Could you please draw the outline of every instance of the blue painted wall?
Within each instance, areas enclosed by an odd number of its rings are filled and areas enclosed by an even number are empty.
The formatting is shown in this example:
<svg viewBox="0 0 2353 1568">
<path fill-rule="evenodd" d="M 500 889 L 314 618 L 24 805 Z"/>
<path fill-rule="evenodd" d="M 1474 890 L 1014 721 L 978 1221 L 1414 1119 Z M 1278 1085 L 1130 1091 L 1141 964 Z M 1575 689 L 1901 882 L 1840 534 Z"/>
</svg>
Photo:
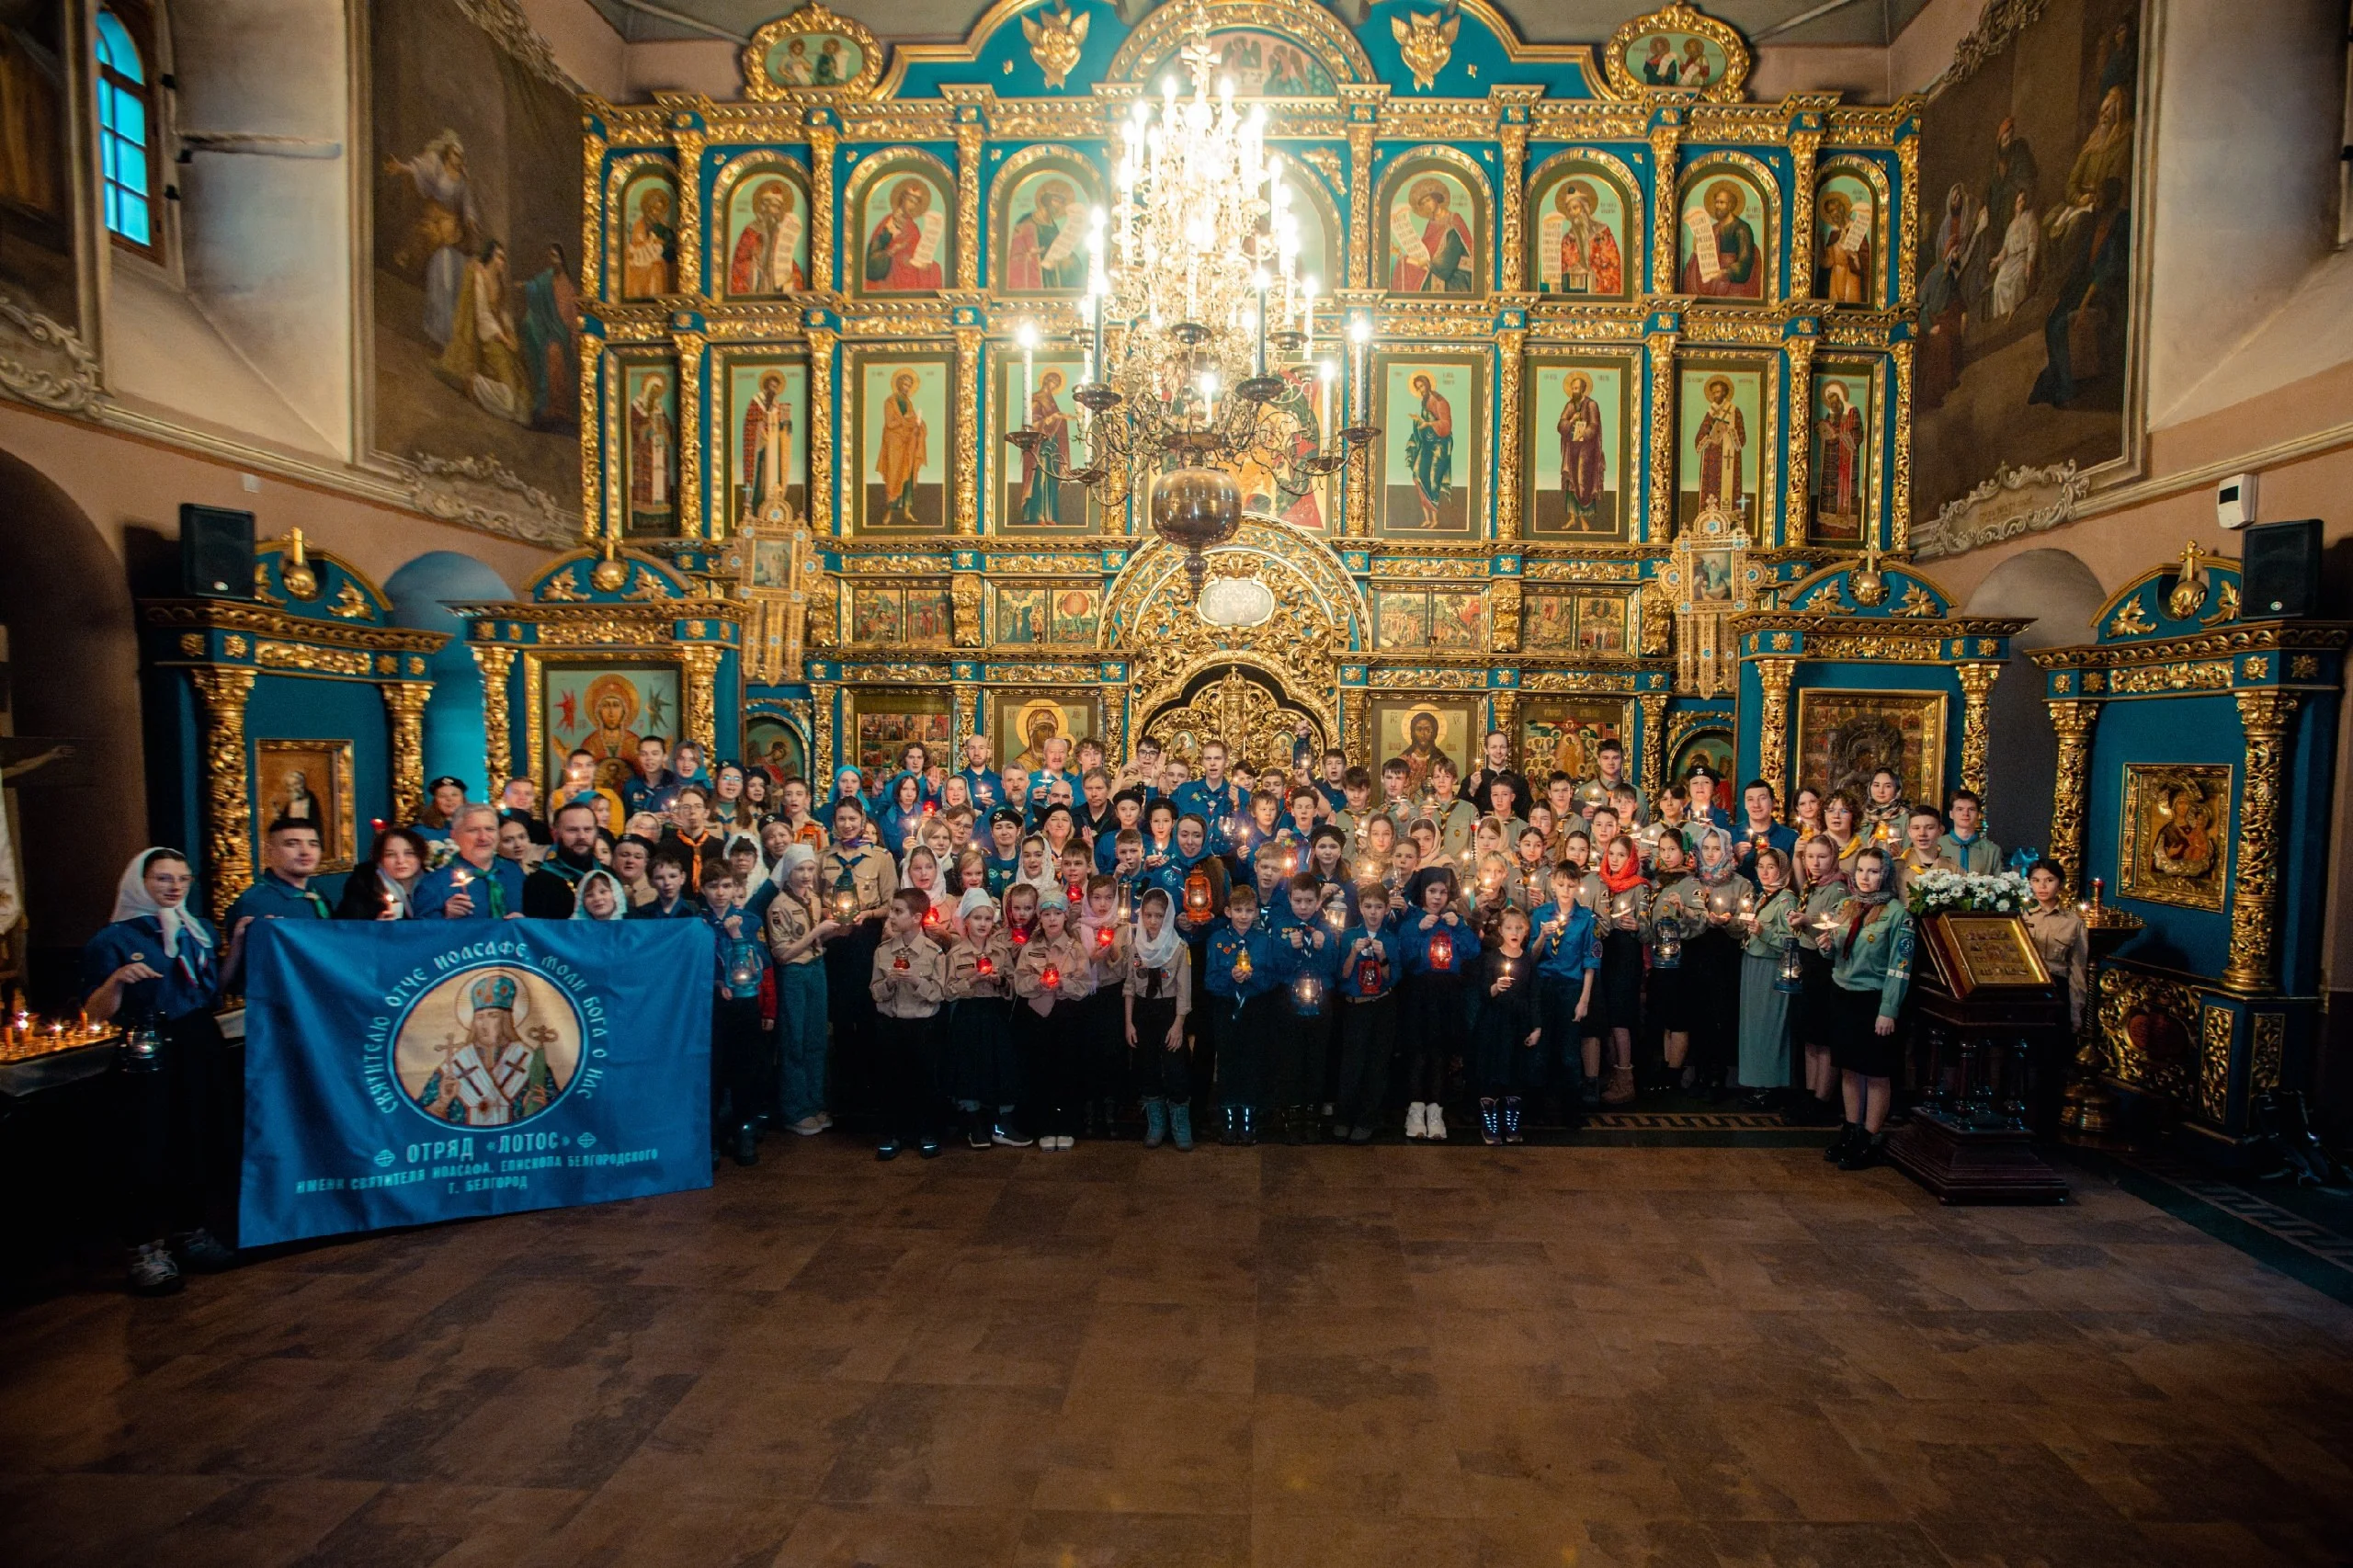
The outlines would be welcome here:
<svg viewBox="0 0 2353 1568">
<path fill-rule="evenodd" d="M 465 642 L 465 622 L 444 607 L 447 602 L 511 599 L 515 593 L 498 574 L 481 561 L 452 551 L 435 551 L 419 556 L 398 570 L 383 584 L 396 626 L 449 633 L 451 641 L 427 662 L 435 688 L 424 714 L 425 769 L 428 778 L 449 775 L 466 780 L 472 799 L 489 799 L 494 784 L 483 778 L 486 737 L 480 672 Z"/>
</svg>

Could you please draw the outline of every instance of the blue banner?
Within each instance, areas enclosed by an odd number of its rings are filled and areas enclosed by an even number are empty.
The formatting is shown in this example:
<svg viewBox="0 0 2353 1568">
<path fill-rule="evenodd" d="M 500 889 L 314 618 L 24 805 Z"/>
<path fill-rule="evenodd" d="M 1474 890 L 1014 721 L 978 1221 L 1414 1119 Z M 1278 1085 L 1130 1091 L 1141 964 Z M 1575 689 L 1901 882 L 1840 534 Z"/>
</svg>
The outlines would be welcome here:
<svg viewBox="0 0 2353 1568">
<path fill-rule="evenodd" d="M 703 922 L 341 922 L 264 920 L 251 927 L 246 956 L 246 1113 L 240 1216 L 242 1245 L 630 1198 L 710 1185 L 709 1082 L 714 937 Z"/>
</svg>

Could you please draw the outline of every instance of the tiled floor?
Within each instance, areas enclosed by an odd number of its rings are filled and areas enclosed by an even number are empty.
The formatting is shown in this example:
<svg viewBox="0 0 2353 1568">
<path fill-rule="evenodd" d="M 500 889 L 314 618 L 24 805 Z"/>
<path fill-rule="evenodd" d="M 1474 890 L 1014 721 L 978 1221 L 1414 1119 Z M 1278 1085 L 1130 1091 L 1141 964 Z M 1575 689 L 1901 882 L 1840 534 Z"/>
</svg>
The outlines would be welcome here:
<svg viewBox="0 0 2353 1568">
<path fill-rule="evenodd" d="M 60 1298 L 0 1321 L 0 1562 L 31 1564 L 734 1564 L 1080 1568 L 1691 1564 L 1727 1568 L 2237 1568 L 2345 1562 L 2353 1534 L 2353 1312 L 2089 1176 L 2066 1210 L 1947 1211 L 1891 1172 L 1839 1176 L 1806 1149 L 1328 1149 L 1145 1153 L 1133 1143 L 879 1165 L 833 1138 L 781 1149 L 703 1194 L 435 1229 L 333 1246 L 250 1267 L 154 1305 L 100 1292 Z"/>
</svg>

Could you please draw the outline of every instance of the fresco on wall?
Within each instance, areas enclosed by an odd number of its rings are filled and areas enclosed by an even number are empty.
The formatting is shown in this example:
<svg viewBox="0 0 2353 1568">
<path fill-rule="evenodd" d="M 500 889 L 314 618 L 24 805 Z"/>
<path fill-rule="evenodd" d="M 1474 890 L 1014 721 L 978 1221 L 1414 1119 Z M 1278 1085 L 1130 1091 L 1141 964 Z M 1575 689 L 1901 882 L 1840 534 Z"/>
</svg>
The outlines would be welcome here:
<svg viewBox="0 0 2353 1568">
<path fill-rule="evenodd" d="M 1390 176 L 1383 228 L 1387 244 L 1386 286 L 1391 293 L 1473 296 L 1483 291 L 1484 259 L 1481 253 L 1479 205 L 1461 176 L 1451 169 L 1423 162 Z"/>
<path fill-rule="evenodd" d="M 861 261 L 853 276 L 854 291 L 863 294 L 926 294 L 945 286 L 953 205 L 944 184 L 929 170 L 899 164 L 869 177 L 860 213 Z"/>
<path fill-rule="evenodd" d="M 396 458 L 496 465 L 563 513 L 576 512 L 579 488 L 578 242 L 581 233 L 579 103 L 571 87 L 502 48 L 455 0 L 373 0 L 370 7 L 373 199 L 373 447 Z"/>
<path fill-rule="evenodd" d="M 78 327 L 70 188 L 65 160 L 67 100 L 61 62 L 64 7 L 53 0 L 8 0 L 0 6 L 0 281 L 39 311 L 63 324 Z"/>
<path fill-rule="evenodd" d="M 1593 165 L 1570 165 L 1539 178 L 1531 191 L 1529 211 L 1534 214 L 1538 239 L 1529 256 L 1532 286 L 1544 294 L 1588 298 L 1624 298 L 1628 290 L 1629 233 L 1626 199 L 1616 181 Z"/>
<path fill-rule="evenodd" d="M 1920 338 L 1915 359 L 1915 514 L 1930 517 L 2003 468 L 2089 467 L 2125 456 L 2127 386 L 2136 292 L 2131 248 L 2138 169 L 2135 113 L 2142 71 L 2138 0 L 2052 0 L 2034 19 L 1943 79 L 1923 115 L 1918 293 Z"/>
</svg>

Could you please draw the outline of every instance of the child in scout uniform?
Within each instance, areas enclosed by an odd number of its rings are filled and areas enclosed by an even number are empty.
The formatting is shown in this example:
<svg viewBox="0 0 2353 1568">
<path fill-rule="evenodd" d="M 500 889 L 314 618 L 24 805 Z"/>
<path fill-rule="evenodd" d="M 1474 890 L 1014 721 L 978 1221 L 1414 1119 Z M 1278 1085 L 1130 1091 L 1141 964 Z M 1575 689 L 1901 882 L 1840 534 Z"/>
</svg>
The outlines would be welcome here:
<svg viewBox="0 0 2353 1568">
<path fill-rule="evenodd" d="M 1333 1137 L 1360 1145 L 1370 1142 L 1387 1092 L 1389 1061 L 1395 1052 L 1398 1021 L 1396 988 L 1402 974 L 1402 952 L 1389 918 L 1389 892 L 1380 881 L 1368 880 L 1356 888 L 1357 920 L 1338 938 L 1340 1056 L 1334 1108 Z"/>
<path fill-rule="evenodd" d="M 756 1164 L 758 1133 L 756 1089 L 762 1076 L 766 1043 L 761 1017 L 761 983 L 770 960 L 758 921 L 742 910 L 743 890 L 739 874 L 722 858 L 704 865 L 701 887 L 705 920 L 713 927 L 715 937 L 715 994 L 711 1020 L 710 1088 L 714 1150 L 732 1144 L 733 1156 L 739 1166 Z"/>
<path fill-rule="evenodd" d="M 1173 900 L 1165 890 L 1154 886 L 1142 892 L 1122 989 L 1123 1024 L 1133 1081 L 1141 1087 L 1146 1121 L 1144 1146 L 1154 1149 L 1168 1138 L 1181 1153 L 1193 1147 L 1190 1113 L 1191 1069 L 1187 1051 L 1186 1019 L 1190 1007 L 1191 953 L 1176 928 Z"/>
<path fill-rule="evenodd" d="M 1029 1147 L 1030 1140 L 1017 1130 L 1013 1117 L 1021 1094 L 1021 1076 L 1012 1032 L 1013 989 L 1017 950 L 1005 930 L 999 905 L 981 887 L 969 887 L 958 908 L 962 937 L 947 953 L 947 1076 L 949 1092 L 965 1119 L 968 1147 Z"/>
<path fill-rule="evenodd" d="M 794 841 L 784 847 L 773 873 L 779 892 L 766 910 L 765 929 L 776 971 L 778 1058 L 778 1114 L 783 1124 L 798 1135 L 814 1135 L 832 1124 L 824 1107 L 828 1017 L 824 952 L 824 943 L 847 928 L 825 915 L 815 892 L 816 857 L 808 845 Z"/>
<path fill-rule="evenodd" d="M 1218 1079 L 1222 1143 L 1256 1143 L 1269 1028 L 1274 1027 L 1279 960 L 1274 940 L 1259 923 L 1260 899 L 1254 886 L 1237 883 L 1226 896 L 1226 918 L 1208 937 L 1206 990 L 1220 1005 Z"/>
<path fill-rule="evenodd" d="M 1016 1029 L 1040 1149 L 1065 1151 L 1074 1146 L 1085 1079 L 1086 1044 L 1079 1006 L 1093 993 L 1093 960 L 1071 926 L 1069 905 L 1059 886 L 1051 886 L 1037 893 L 1037 928 L 1021 947 L 1015 969 Z"/>
<path fill-rule="evenodd" d="M 1915 939 L 1912 917 L 1889 886 L 1887 853 L 1870 846 L 1857 854 L 1849 873 L 1851 892 L 1837 913 L 1836 924 L 1818 938 L 1833 962 L 1833 1055 L 1840 1073 L 1846 1120 L 1826 1156 L 1846 1170 L 1866 1169 L 1882 1161 L 1893 1080 L 1904 1059 L 1898 1024 L 1910 978 Z"/>
<path fill-rule="evenodd" d="M 870 963 L 870 989 L 875 1013 L 874 1035 L 885 1128 L 876 1151 L 879 1161 L 895 1158 L 904 1138 L 912 1137 L 924 1159 L 940 1153 L 937 1085 L 937 1018 L 945 992 L 946 965 L 940 948 L 923 932 L 928 899 L 915 890 L 900 890 L 893 893 Z"/>
</svg>

